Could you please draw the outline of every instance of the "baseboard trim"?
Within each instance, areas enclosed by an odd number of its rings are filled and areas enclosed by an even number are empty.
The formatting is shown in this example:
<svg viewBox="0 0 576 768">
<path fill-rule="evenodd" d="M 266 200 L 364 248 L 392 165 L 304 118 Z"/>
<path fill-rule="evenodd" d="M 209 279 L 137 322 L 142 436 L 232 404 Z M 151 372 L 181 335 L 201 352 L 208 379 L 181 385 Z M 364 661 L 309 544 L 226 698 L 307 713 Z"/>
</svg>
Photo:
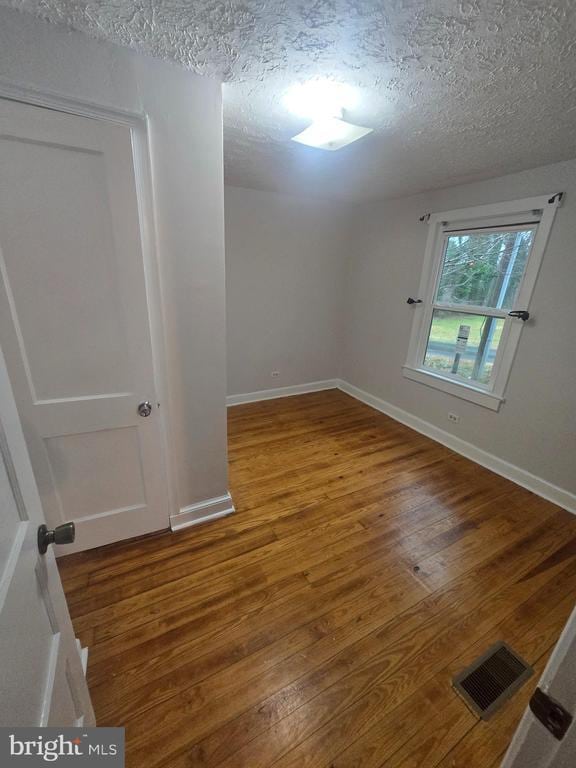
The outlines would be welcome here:
<svg viewBox="0 0 576 768">
<path fill-rule="evenodd" d="M 319 381 L 253 392 L 241 394 L 231 395 L 226 398 L 226 403 L 228 407 L 243 404 L 303 394 L 331 389 L 335 389 L 339 387 L 339 379 L 331 379 L 329 380 Z"/>
<path fill-rule="evenodd" d="M 235 510 L 233 502 L 230 493 L 221 496 L 212 498 L 183 508 L 176 514 L 170 516 L 170 526 L 172 531 L 179 530 L 223 517 L 232 514 Z"/>
<path fill-rule="evenodd" d="M 395 420 L 440 443 L 456 452 L 525 488 L 545 499 L 554 503 L 576 515 L 576 495 L 559 487 L 469 443 L 379 398 L 343 380 L 338 380 L 338 388 L 358 400 L 389 416 Z"/>
</svg>

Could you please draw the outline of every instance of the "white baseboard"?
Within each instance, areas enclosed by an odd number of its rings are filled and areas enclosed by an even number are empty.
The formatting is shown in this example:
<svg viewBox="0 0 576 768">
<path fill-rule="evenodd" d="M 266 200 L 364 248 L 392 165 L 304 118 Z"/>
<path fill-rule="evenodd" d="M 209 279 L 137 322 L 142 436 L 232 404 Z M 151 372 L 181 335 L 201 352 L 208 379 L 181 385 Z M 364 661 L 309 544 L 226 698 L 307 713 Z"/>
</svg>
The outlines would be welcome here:
<svg viewBox="0 0 576 768">
<path fill-rule="evenodd" d="M 331 379 L 329 380 L 319 381 L 259 391 L 241 394 L 231 395 L 226 398 L 226 403 L 228 407 L 242 404 L 249 403 L 272 399 L 285 397 L 338 388 L 339 384 L 339 379 Z"/>
<path fill-rule="evenodd" d="M 211 498 L 180 509 L 179 513 L 170 516 L 170 526 L 172 531 L 176 531 L 191 526 L 196 525 L 232 514 L 235 510 L 233 502 L 229 492 L 223 496 Z"/>
<path fill-rule="evenodd" d="M 389 403 L 342 380 L 338 380 L 337 386 L 344 392 L 422 434 L 446 446 L 456 452 L 569 511 L 576 515 L 576 495 L 559 487 L 469 443 Z"/>
</svg>

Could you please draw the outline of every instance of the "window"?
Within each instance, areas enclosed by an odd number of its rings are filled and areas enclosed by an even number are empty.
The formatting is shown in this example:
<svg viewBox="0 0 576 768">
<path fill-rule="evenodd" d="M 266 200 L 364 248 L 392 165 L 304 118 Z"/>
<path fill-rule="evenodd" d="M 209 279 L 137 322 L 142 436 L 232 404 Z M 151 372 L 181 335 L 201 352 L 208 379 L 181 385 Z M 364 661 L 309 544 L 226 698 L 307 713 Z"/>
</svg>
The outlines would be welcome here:
<svg viewBox="0 0 576 768">
<path fill-rule="evenodd" d="M 430 215 L 428 221 L 430 227 L 419 299 L 410 305 L 415 314 L 407 363 L 404 367 L 404 376 L 496 410 L 502 401 L 505 387 L 525 320 L 509 313 L 528 312 L 530 299 L 555 213 L 562 197 L 560 193 L 536 198 Z"/>
</svg>

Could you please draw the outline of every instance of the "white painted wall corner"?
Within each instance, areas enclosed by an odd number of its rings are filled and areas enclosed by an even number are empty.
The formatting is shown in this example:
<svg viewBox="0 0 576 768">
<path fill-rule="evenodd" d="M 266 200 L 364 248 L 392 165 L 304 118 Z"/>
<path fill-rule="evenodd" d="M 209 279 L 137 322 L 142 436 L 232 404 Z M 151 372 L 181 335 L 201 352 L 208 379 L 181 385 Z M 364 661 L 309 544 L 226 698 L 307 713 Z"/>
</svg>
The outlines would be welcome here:
<svg viewBox="0 0 576 768">
<path fill-rule="evenodd" d="M 180 509 L 178 513 L 170 516 L 170 526 L 172 531 L 177 531 L 181 529 L 220 518 L 232 514 L 235 510 L 231 495 L 229 492 L 225 495 L 208 499 Z"/>
</svg>

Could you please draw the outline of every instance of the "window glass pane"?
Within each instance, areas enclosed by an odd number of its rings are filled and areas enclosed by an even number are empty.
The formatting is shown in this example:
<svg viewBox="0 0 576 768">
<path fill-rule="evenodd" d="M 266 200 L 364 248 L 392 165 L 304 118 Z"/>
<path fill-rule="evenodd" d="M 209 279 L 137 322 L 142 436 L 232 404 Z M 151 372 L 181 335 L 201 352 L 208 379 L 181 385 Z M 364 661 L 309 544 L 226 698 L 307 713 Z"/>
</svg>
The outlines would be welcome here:
<svg viewBox="0 0 576 768">
<path fill-rule="evenodd" d="M 449 374 L 474 383 L 488 384 L 492 371 L 504 323 L 504 319 L 445 310 L 434 310 L 429 334 L 424 362 L 425 367 L 442 374 Z"/>
<path fill-rule="evenodd" d="M 436 303 L 463 304 L 512 310 L 525 268 L 534 236 L 535 230 L 527 229 L 522 231 L 472 232 L 455 234 L 448 236 L 436 299 Z"/>
</svg>

